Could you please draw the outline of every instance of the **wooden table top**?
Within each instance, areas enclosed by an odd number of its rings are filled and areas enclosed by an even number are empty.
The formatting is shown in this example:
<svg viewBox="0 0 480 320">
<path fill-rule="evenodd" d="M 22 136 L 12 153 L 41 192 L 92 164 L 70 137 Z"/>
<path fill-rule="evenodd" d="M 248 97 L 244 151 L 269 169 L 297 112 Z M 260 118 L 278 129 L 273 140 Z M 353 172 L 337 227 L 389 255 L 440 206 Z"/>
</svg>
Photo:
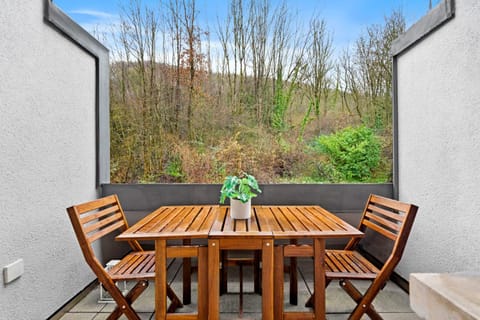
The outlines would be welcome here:
<svg viewBox="0 0 480 320">
<path fill-rule="evenodd" d="M 184 239 L 207 238 L 213 223 L 217 214 L 218 205 L 202 205 L 200 206 L 163 206 L 151 213 L 124 232 L 115 238 L 118 240 L 143 240 L 166 239 Z"/>
<path fill-rule="evenodd" d="M 258 237 L 262 238 L 265 237 L 272 238 L 272 233 L 267 219 L 262 215 L 256 214 L 256 207 L 252 206 L 252 215 L 250 219 L 240 220 L 231 219 L 229 206 L 222 206 L 218 208 L 218 213 L 209 235 L 214 238 L 219 237 Z"/>
<path fill-rule="evenodd" d="M 354 236 L 363 236 L 363 233 L 349 224 L 328 211 L 319 206 L 296 206 L 259 206 L 254 208 L 256 215 L 264 217 L 268 224 L 271 231 L 275 239 L 304 238 L 342 238 Z"/>
<path fill-rule="evenodd" d="M 230 217 L 229 206 L 209 205 L 201 205 L 199 206 L 165 206 L 159 208 L 132 226 L 115 239 L 120 240 L 184 239 L 203 238 L 221 238 L 240 237 L 288 239 L 297 238 L 333 238 L 357 236 L 361 236 L 364 234 L 328 211 L 319 206 L 273 206 L 269 205 L 259 206 L 252 206 L 252 218 L 245 220 L 235 220 Z"/>
<path fill-rule="evenodd" d="M 363 233 L 328 211 L 319 206 L 278 206 L 267 205 L 263 206 L 252 206 L 252 217 L 247 220 L 233 220 L 230 216 L 228 206 L 223 206 L 219 208 L 218 213 L 209 235 L 211 237 L 217 238 L 224 237 L 272 237 L 278 239 L 305 238 L 341 238 L 355 236 L 363 236 Z"/>
</svg>

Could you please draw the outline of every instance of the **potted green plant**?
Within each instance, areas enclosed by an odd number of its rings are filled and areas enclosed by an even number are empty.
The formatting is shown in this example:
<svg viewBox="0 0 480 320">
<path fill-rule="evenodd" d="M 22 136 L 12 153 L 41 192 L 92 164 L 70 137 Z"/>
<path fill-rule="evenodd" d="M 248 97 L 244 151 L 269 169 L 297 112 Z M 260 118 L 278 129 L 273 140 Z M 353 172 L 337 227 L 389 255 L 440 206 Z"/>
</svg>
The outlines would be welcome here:
<svg viewBox="0 0 480 320">
<path fill-rule="evenodd" d="M 230 198 L 230 214 L 233 219 L 246 219 L 250 218 L 251 210 L 251 198 L 256 197 L 257 193 L 261 193 L 258 183 L 255 177 L 246 173 L 242 173 L 238 176 L 227 176 L 220 191 L 220 203 L 224 203 L 227 197 Z"/>
</svg>

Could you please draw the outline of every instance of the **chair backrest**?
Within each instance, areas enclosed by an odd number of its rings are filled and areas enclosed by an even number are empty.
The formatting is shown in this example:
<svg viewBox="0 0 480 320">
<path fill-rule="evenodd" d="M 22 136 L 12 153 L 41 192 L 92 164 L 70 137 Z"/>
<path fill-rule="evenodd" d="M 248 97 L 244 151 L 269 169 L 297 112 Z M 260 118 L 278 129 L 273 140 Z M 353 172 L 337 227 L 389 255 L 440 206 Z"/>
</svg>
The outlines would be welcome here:
<svg viewBox="0 0 480 320">
<path fill-rule="evenodd" d="M 385 264 L 391 267 L 395 267 L 402 255 L 414 221 L 418 208 L 417 206 L 376 195 L 371 194 L 368 199 L 359 225 L 359 230 L 365 232 L 369 229 L 394 242 L 391 254 Z M 347 246 L 352 248 L 361 240 L 352 240 Z"/>
<path fill-rule="evenodd" d="M 94 270 L 103 269 L 93 250 L 92 243 L 114 232 L 122 232 L 128 228 L 128 224 L 119 201 L 117 195 L 113 195 L 77 205 L 67 208 L 68 213 L 83 254 L 87 262 Z M 142 248 L 138 242 L 134 241 L 128 241 L 134 251 L 142 251 Z"/>
</svg>

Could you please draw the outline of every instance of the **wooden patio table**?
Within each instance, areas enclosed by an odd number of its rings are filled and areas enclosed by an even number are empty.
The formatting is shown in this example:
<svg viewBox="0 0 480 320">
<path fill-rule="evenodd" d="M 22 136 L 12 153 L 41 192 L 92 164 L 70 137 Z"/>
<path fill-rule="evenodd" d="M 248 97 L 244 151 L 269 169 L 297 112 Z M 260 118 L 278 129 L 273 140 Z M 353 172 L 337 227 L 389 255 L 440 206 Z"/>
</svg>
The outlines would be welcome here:
<svg viewBox="0 0 480 320">
<path fill-rule="evenodd" d="M 115 240 L 155 240 L 155 260 L 155 316 L 157 320 L 162 319 L 208 319 L 208 306 L 207 285 L 208 277 L 207 262 L 207 247 L 190 245 L 191 239 L 207 239 L 212 225 L 217 214 L 218 205 L 201 205 L 199 206 L 164 206 L 154 211 L 119 235 Z M 174 313 L 167 313 L 167 258 L 190 258 L 198 256 L 198 314 Z M 167 240 L 182 240 L 184 245 L 167 245 Z M 184 286 L 189 284 L 184 280 Z"/>
<path fill-rule="evenodd" d="M 234 220 L 230 218 L 229 206 L 207 205 L 198 206 L 173 206 L 161 207 L 141 220 L 117 237 L 117 240 L 154 240 L 156 253 L 155 305 L 156 319 L 169 319 L 178 317 L 184 319 L 206 319 L 215 320 L 219 319 L 220 270 L 220 250 L 262 250 L 262 318 L 266 320 L 281 319 L 325 319 L 325 288 L 324 267 L 325 239 L 332 238 L 363 236 L 363 233 L 319 206 L 277 206 L 265 205 L 252 207 L 252 218 L 245 220 Z M 295 256 L 312 256 L 315 264 L 314 281 L 314 313 L 297 313 L 291 314 L 283 312 L 283 261 L 279 261 L 278 257 L 274 259 L 274 243 L 278 239 L 294 241 L 302 239 L 313 239 L 312 246 L 298 245 L 277 246 L 275 252 L 282 250 Z M 199 260 L 198 269 L 198 316 L 181 314 L 166 314 L 166 307 L 166 261 L 168 257 L 188 257 L 198 255 Z M 167 247 L 167 241 L 173 239 L 182 240 L 186 243 L 193 239 L 208 239 L 208 259 L 206 253 L 196 251 L 194 246 Z M 204 268 L 206 258 L 208 262 L 208 268 Z M 206 288 L 208 281 L 208 295 Z"/>
</svg>

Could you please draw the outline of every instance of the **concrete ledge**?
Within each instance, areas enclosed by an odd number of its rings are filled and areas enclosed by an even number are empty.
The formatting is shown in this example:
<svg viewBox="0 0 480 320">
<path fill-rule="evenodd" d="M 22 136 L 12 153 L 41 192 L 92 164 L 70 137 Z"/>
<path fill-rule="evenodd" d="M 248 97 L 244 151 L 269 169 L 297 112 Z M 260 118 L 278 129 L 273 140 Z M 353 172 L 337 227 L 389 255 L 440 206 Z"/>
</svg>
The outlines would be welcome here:
<svg viewBox="0 0 480 320">
<path fill-rule="evenodd" d="M 417 273 L 410 275 L 410 300 L 411 308 L 421 317 L 428 320 L 455 319 L 469 320 L 480 319 L 480 280 L 480 273 L 468 273 L 432 274 Z"/>
</svg>

